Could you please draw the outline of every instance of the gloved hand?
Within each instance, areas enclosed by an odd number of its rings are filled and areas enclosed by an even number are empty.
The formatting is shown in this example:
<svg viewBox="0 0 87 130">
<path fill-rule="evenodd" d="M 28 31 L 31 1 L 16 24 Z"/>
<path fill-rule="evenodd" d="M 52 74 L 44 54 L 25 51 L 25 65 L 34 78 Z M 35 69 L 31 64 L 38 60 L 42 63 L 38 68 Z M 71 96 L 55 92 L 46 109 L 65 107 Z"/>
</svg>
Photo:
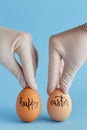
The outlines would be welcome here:
<svg viewBox="0 0 87 130">
<path fill-rule="evenodd" d="M 29 33 L 21 32 L 14 30 L 8 29 L 10 28 L 0 27 L 0 63 L 4 65 L 9 71 L 13 73 L 15 77 L 19 80 L 20 84 L 24 87 L 27 85 L 32 88 L 35 89 L 37 89 L 37 86 L 35 80 L 35 76 L 38 60 L 38 56 L 37 51 L 32 43 L 32 38 L 30 34 Z M 19 64 L 15 58 L 14 54 L 15 52 L 19 55 L 21 63 L 21 65 Z"/>
<path fill-rule="evenodd" d="M 48 94 L 50 94 L 54 91 L 56 87 L 60 86 L 61 90 L 65 93 L 67 93 L 68 92 L 74 78 L 77 72 L 85 61 L 87 60 L 87 24 L 83 24 L 85 25 L 79 26 L 77 27 L 72 29 L 56 35 L 50 37 L 49 46 L 49 64 L 48 81 Z"/>
</svg>

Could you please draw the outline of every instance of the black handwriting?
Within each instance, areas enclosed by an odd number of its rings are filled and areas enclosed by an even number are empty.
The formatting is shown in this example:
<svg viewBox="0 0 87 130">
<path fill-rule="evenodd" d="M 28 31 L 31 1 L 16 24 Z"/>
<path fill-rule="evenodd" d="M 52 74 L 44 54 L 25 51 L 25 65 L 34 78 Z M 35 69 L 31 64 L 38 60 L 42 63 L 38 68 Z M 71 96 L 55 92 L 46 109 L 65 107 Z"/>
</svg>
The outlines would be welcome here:
<svg viewBox="0 0 87 130">
<path fill-rule="evenodd" d="M 34 110 L 32 109 L 37 109 L 38 107 L 39 102 L 38 104 L 38 102 L 33 100 L 33 98 L 29 99 L 31 98 L 28 98 L 27 101 L 23 101 L 23 98 L 21 96 L 19 102 L 22 107 L 27 107 L 29 111 L 30 109 Z"/>
<path fill-rule="evenodd" d="M 68 105 L 68 101 L 64 96 L 60 95 L 62 96 L 55 96 L 55 99 L 50 101 L 51 106 L 52 105 L 59 106 L 59 107 L 68 106 L 69 104 Z"/>
</svg>

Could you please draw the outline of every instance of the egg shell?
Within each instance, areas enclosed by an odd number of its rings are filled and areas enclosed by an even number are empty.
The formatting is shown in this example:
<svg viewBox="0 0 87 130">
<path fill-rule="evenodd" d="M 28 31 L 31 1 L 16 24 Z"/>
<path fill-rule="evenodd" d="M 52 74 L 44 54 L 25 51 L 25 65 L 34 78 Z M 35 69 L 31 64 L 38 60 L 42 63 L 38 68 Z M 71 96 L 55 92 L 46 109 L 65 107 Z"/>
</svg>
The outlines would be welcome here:
<svg viewBox="0 0 87 130">
<path fill-rule="evenodd" d="M 67 119 L 70 115 L 72 110 L 72 102 L 70 97 L 69 94 L 64 94 L 58 87 L 50 96 L 48 100 L 47 106 L 48 112 L 51 118 L 56 121 L 63 121 Z"/>
<path fill-rule="evenodd" d="M 27 122 L 31 122 L 35 120 L 36 120 L 40 113 L 41 109 L 41 102 L 40 97 L 38 93 L 38 92 L 28 87 L 24 88 L 19 94 L 16 102 L 16 110 L 18 115 L 22 121 Z"/>
</svg>

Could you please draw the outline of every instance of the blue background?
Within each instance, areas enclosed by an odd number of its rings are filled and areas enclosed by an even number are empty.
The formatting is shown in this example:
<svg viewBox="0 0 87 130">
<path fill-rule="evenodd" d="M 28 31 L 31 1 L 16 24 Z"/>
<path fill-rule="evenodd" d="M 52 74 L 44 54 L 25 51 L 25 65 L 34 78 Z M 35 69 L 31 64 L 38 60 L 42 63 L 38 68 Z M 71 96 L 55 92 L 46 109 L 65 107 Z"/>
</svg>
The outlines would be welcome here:
<svg viewBox="0 0 87 130">
<path fill-rule="evenodd" d="M 4 130 L 8 129 L 17 130 L 21 129 L 22 130 L 36 130 L 34 129 L 46 130 L 51 129 L 49 130 L 57 129 L 66 130 L 64 129 L 71 130 L 76 129 L 78 130 L 87 129 L 87 75 L 87 63 L 85 63 L 79 71 L 74 80 L 72 86 L 70 90 L 70 94 L 72 98 L 73 104 L 73 108 L 72 113 L 69 119 L 65 121 L 60 123 L 52 121 L 49 116 L 47 112 L 46 105 L 48 97 L 46 90 L 47 88 L 48 63 L 48 40 L 50 36 L 50 35 L 55 34 L 84 23 L 87 22 L 87 0 L 0 0 L 0 24 L 1 26 L 5 26 L 22 31 L 26 31 L 31 33 L 33 37 L 33 41 L 38 51 L 39 55 L 39 64 L 37 72 L 37 78 L 38 90 L 41 96 L 42 104 L 42 109 L 41 113 L 39 117 L 35 122 L 29 123 L 25 123 L 21 122 L 16 113 L 15 105 L 17 97 L 22 88 L 21 87 L 18 82 L 12 74 L 1 65 L 0 66 L 0 129 Z"/>
</svg>

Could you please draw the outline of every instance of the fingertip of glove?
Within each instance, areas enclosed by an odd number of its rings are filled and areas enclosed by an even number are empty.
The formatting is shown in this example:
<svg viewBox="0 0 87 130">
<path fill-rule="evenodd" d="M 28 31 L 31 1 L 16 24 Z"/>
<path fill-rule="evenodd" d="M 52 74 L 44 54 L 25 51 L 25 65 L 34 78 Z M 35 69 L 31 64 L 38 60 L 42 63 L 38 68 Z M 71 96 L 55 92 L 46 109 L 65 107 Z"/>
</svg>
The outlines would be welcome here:
<svg viewBox="0 0 87 130">
<path fill-rule="evenodd" d="M 28 87 L 32 88 L 33 90 L 37 90 L 37 86 L 36 82 L 31 82 L 33 83 L 28 83 Z"/>
<path fill-rule="evenodd" d="M 68 90 L 66 88 L 60 87 L 61 91 L 65 94 L 68 94 Z"/>
<path fill-rule="evenodd" d="M 53 93 L 54 89 L 53 87 L 52 89 L 49 87 L 47 87 L 47 92 L 49 96 Z"/>
</svg>

